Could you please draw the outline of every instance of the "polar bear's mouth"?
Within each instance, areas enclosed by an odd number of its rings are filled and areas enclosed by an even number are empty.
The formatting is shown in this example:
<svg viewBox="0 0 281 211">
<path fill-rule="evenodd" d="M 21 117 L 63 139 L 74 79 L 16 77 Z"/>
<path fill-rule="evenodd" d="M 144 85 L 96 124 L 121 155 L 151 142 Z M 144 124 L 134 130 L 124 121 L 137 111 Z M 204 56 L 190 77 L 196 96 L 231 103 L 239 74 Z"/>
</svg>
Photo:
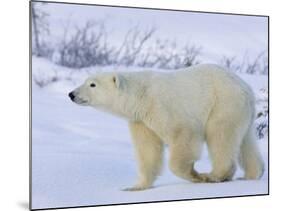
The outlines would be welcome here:
<svg viewBox="0 0 281 211">
<path fill-rule="evenodd" d="M 80 105 L 87 105 L 88 103 L 88 101 L 80 98 L 75 97 L 74 102 Z"/>
</svg>

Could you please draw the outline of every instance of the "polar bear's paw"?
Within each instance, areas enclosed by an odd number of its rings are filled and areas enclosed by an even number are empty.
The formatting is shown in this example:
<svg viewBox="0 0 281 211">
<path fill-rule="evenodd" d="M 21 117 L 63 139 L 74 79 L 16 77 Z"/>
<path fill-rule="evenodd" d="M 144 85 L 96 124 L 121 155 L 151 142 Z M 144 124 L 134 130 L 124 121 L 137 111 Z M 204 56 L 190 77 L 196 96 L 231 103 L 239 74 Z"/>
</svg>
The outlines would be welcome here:
<svg viewBox="0 0 281 211">
<path fill-rule="evenodd" d="M 122 189 L 122 191 L 142 191 L 150 188 L 150 186 L 135 185 L 135 186 Z"/>
<path fill-rule="evenodd" d="M 200 175 L 199 173 L 199 176 L 202 182 L 209 183 L 213 183 L 224 182 L 232 180 L 230 178 L 220 177 L 215 176 L 212 174 L 205 173 L 201 173 Z"/>
<path fill-rule="evenodd" d="M 195 177 L 193 175 L 193 177 L 189 179 L 192 183 L 203 183 L 206 181 L 198 175 Z"/>
<path fill-rule="evenodd" d="M 220 180 L 212 175 L 207 173 L 201 173 L 200 175 L 199 173 L 199 177 L 200 177 L 202 182 L 209 183 L 221 182 L 220 181 Z"/>
</svg>

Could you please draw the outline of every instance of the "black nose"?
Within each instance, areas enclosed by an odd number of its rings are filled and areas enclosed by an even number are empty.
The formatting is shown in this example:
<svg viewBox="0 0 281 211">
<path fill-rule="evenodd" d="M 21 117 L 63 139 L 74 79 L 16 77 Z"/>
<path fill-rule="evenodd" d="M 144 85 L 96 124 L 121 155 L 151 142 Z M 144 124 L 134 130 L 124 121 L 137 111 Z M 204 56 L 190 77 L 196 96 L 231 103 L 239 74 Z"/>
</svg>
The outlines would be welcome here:
<svg viewBox="0 0 281 211">
<path fill-rule="evenodd" d="M 73 101 L 73 100 L 75 97 L 73 93 L 74 92 L 70 92 L 68 95 L 72 101 Z"/>
</svg>

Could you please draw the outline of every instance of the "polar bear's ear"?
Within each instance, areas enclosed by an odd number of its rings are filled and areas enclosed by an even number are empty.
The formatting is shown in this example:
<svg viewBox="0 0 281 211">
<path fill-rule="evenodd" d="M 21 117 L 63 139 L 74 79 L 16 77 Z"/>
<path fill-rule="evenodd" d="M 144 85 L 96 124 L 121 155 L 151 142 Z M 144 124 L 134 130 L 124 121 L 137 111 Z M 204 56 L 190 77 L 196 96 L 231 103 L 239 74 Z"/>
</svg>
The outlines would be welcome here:
<svg viewBox="0 0 281 211">
<path fill-rule="evenodd" d="M 116 88 L 121 89 L 123 89 L 125 85 L 125 80 L 123 76 L 117 74 L 113 76 L 113 81 L 116 87 Z"/>
</svg>

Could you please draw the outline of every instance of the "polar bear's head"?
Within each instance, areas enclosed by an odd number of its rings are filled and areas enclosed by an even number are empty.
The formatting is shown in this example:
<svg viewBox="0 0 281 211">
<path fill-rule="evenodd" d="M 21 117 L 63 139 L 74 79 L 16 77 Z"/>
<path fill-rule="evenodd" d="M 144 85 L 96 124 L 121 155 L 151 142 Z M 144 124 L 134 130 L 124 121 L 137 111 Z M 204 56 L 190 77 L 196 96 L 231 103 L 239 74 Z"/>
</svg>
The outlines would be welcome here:
<svg viewBox="0 0 281 211">
<path fill-rule="evenodd" d="M 106 73 L 100 74 L 95 76 L 89 77 L 82 85 L 71 92 L 69 94 L 70 99 L 74 102 L 80 105 L 89 106 L 105 110 L 114 112 L 114 113 L 118 112 L 118 103 L 120 104 L 121 99 L 124 99 L 124 95 L 126 94 L 126 81 L 125 77 L 121 74 L 115 73 Z"/>
</svg>

